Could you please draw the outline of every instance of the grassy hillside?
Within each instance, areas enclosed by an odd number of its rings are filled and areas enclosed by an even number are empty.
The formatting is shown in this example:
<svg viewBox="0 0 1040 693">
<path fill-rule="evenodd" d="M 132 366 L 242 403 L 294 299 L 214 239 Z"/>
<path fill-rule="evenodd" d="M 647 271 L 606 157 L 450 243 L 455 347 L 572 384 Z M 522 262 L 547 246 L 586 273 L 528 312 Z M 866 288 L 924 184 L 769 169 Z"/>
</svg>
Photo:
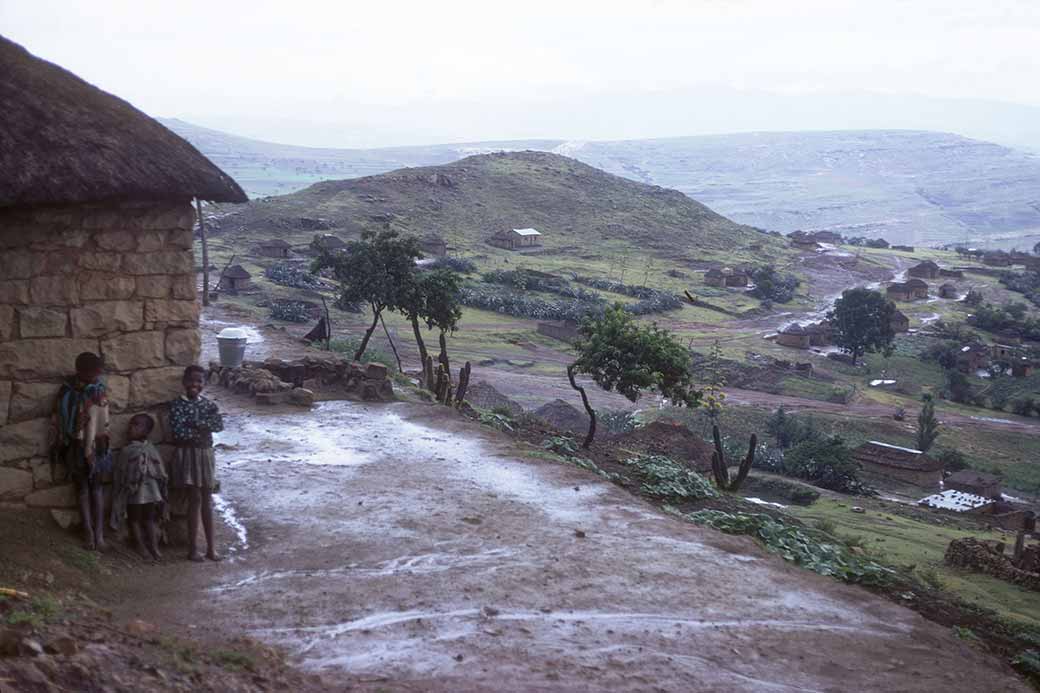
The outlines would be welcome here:
<svg viewBox="0 0 1040 693">
<path fill-rule="evenodd" d="M 404 169 L 374 176 L 317 183 L 293 194 L 252 201 L 221 221 L 222 230 L 236 237 L 257 239 L 276 235 L 304 245 L 313 235 L 300 218 L 327 220 L 341 237 L 350 238 L 364 229 L 387 223 L 403 232 L 421 235 L 432 232 L 442 234 L 456 250 L 484 251 L 486 238 L 497 230 L 532 226 L 542 231 L 546 248 L 555 254 L 584 255 L 606 243 L 655 250 L 673 260 L 695 262 L 711 256 L 728 256 L 733 251 L 758 242 L 781 247 L 781 240 L 731 221 L 681 193 L 611 175 L 570 158 L 544 152 L 527 151 L 473 156 L 447 165 Z"/>
</svg>

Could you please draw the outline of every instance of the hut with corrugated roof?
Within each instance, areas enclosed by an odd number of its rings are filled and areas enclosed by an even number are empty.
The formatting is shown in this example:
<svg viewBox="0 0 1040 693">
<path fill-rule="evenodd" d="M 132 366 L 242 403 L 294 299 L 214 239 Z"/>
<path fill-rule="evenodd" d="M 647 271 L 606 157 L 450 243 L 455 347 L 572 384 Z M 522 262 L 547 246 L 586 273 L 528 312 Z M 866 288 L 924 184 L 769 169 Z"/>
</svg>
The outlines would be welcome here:
<svg viewBox="0 0 1040 693">
<path fill-rule="evenodd" d="M 34 56 L 18 44 L 0 37 L 0 300 L 0 500 L 53 509 L 57 517 L 68 518 L 76 499 L 71 486 L 52 476 L 48 455 L 52 413 L 60 384 L 72 374 L 77 356 L 86 351 L 103 356 L 113 418 L 112 447 L 121 448 L 131 412 L 149 411 L 180 394 L 183 368 L 198 361 L 200 346 L 193 251 L 194 198 L 219 202 L 246 202 L 242 188 L 183 139 L 126 102 L 95 87 L 58 66 Z"/>
</svg>

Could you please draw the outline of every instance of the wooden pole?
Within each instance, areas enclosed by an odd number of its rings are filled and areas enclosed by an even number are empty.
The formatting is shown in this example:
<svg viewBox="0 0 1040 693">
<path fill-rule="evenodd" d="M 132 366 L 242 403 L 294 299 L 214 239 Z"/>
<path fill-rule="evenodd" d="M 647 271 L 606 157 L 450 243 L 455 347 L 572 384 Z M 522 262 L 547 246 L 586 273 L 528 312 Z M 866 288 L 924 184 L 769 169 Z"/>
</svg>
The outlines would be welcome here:
<svg viewBox="0 0 1040 693">
<path fill-rule="evenodd" d="M 200 230 L 202 253 L 203 277 L 203 289 L 202 302 L 203 306 L 210 306 L 209 287 L 209 262 L 207 234 L 203 217 L 200 198 L 196 198 L 196 207 Z"/>
</svg>

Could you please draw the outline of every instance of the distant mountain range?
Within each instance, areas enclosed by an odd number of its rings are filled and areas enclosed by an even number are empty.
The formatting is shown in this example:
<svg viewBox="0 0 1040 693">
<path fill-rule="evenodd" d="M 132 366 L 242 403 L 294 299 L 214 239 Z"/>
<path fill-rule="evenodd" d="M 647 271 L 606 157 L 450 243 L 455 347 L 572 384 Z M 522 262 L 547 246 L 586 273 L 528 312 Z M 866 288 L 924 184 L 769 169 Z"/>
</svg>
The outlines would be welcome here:
<svg viewBox="0 0 1040 693">
<path fill-rule="evenodd" d="M 532 140 L 371 149 L 322 149 L 267 143 L 168 119 L 162 122 L 187 139 L 234 177 L 253 196 L 290 193 L 317 181 L 355 178 L 406 167 L 445 164 L 469 155 L 496 151 L 539 150 L 566 155 L 603 170 L 638 181 L 676 189 L 737 222 L 769 230 L 832 229 L 847 235 L 882 236 L 892 241 L 922 245 L 961 242 L 998 246 L 1031 246 L 1040 234 L 1040 157 L 998 145 L 950 134 L 922 131 L 888 130 L 743 134 L 603 142 Z"/>
</svg>

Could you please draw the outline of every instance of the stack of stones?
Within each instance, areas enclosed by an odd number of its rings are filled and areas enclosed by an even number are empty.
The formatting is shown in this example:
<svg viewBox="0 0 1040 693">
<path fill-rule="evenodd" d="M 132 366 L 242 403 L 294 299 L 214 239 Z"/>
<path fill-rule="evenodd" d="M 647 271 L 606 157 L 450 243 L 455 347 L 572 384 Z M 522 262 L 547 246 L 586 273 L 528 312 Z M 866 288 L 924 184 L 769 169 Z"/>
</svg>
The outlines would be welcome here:
<svg viewBox="0 0 1040 693">
<path fill-rule="evenodd" d="M 1034 591 L 1040 590 L 1040 575 L 1018 568 L 1003 552 L 1002 545 L 998 548 L 972 537 L 965 537 L 951 541 L 945 553 L 944 560 L 949 565 L 971 571 L 983 573 Z"/>
<path fill-rule="evenodd" d="M 67 509 L 75 504 L 71 486 L 52 476 L 49 460 L 51 417 L 60 383 L 72 374 L 77 354 L 90 351 L 103 356 L 112 411 L 113 447 L 123 446 L 129 417 L 138 412 L 160 413 L 162 404 L 178 395 L 184 366 L 197 362 L 200 346 L 192 241 L 193 208 L 187 203 L 127 203 L 32 209 L 22 208 L 0 212 L 0 503 Z M 158 435 L 166 436 L 162 417 L 156 417 L 160 424 Z M 167 455 L 173 448 L 160 446 Z"/>
<path fill-rule="evenodd" d="M 217 361 L 210 364 L 211 376 L 224 386 L 237 392 L 254 395 L 259 403 L 270 404 L 291 403 L 305 405 L 312 403 L 317 395 L 324 399 L 349 398 L 356 397 L 366 401 L 392 401 L 396 398 L 386 365 L 375 363 L 361 363 L 331 356 L 308 356 L 297 360 L 269 359 L 263 362 L 247 361 L 239 368 L 222 367 Z"/>
</svg>

